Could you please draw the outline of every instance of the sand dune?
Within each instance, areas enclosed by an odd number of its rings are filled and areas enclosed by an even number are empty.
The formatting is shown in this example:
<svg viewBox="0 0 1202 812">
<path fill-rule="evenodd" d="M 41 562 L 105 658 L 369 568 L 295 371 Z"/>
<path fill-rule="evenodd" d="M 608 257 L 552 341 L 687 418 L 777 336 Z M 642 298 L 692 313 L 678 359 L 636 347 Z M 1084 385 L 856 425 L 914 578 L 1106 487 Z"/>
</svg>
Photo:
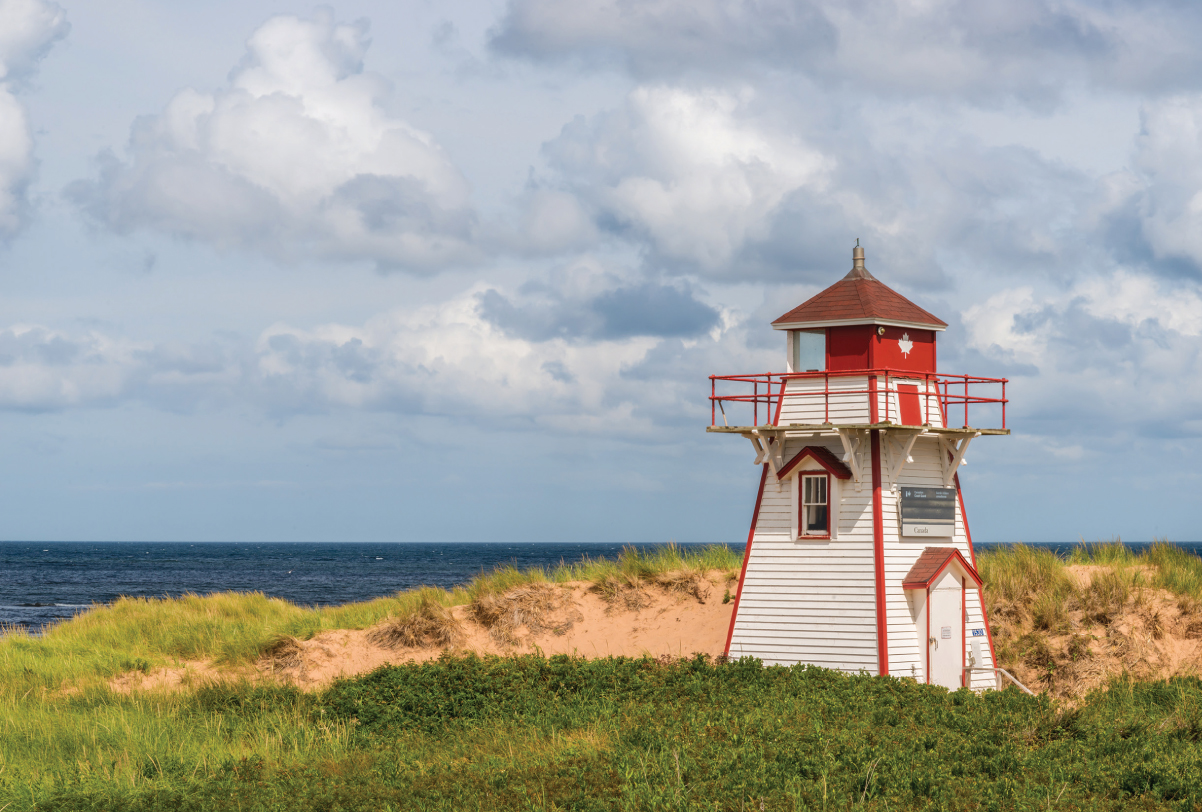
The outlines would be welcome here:
<svg viewBox="0 0 1202 812">
<path fill-rule="evenodd" d="M 218 667 L 208 661 L 193 661 L 143 674 L 137 671 L 121 675 L 109 683 L 117 691 L 172 689 L 223 679 L 246 678 L 290 683 L 307 690 L 321 689 L 339 678 L 366 673 L 384 664 L 430 660 L 448 652 L 504 655 L 539 653 L 545 656 L 564 654 L 591 658 L 609 656 L 687 657 L 699 652 L 715 657 L 722 655 L 734 603 L 723 603 L 723 596 L 736 585 L 713 572 L 710 580 L 691 584 L 688 590 L 646 584 L 603 597 L 592 583 L 543 584 L 520 587 L 494 599 L 489 611 L 481 613 L 478 606 L 458 606 L 448 610 L 457 632 L 451 645 L 404 646 L 385 643 L 390 620 L 369 629 L 325 631 L 309 640 L 285 640 L 252 667 Z"/>
</svg>

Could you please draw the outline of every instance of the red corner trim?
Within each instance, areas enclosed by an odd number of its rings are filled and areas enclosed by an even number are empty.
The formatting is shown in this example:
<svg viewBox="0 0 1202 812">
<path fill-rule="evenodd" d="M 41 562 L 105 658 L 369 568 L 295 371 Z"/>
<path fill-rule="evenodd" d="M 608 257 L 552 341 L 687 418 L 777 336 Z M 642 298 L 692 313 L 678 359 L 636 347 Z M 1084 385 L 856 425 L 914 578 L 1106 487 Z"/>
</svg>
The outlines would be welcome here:
<svg viewBox="0 0 1202 812">
<path fill-rule="evenodd" d="M 965 534 L 974 570 L 976 569 L 975 550 L 973 546 L 963 499 L 958 473 L 953 476 L 959 501 Z M 994 644 L 991 627 L 988 616 L 984 599 L 983 589 L 978 588 L 979 601 L 985 626 L 986 634 L 991 656 L 992 667 L 999 668 L 994 651 Z"/>
<path fill-rule="evenodd" d="M 820 446 L 807 446 L 803 448 L 780 469 L 777 474 L 778 481 L 788 478 L 803 461 L 809 458 L 814 460 L 828 473 L 842 480 L 851 479 L 851 471 L 829 450 Z"/>
<path fill-rule="evenodd" d="M 729 627 L 723 655 L 728 656 L 738 611 L 753 540 L 765 486 L 768 464 L 763 464 L 762 471 L 757 497 L 747 541 L 744 558 L 741 569 Z"/>
<path fill-rule="evenodd" d="M 924 610 L 926 618 L 926 638 L 924 644 L 926 655 L 925 678 L 927 684 L 931 684 L 930 673 L 930 621 L 931 613 L 930 592 L 929 587 L 926 590 L 926 601 L 924 605 Z"/>
<path fill-rule="evenodd" d="M 962 601 L 961 645 L 962 665 L 960 679 L 962 687 L 966 687 L 967 683 L 965 679 L 966 675 L 964 670 L 967 665 L 966 658 L 967 656 L 966 651 L 969 644 L 967 633 L 966 587 L 964 580 L 962 579 L 961 597 Z"/>
<path fill-rule="evenodd" d="M 874 429 L 870 431 L 873 496 L 874 565 L 878 652 L 878 674 L 889 675 L 887 632 L 887 617 L 885 595 L 884 550 L 881 456 L 879 430 Z"/>
</svg>

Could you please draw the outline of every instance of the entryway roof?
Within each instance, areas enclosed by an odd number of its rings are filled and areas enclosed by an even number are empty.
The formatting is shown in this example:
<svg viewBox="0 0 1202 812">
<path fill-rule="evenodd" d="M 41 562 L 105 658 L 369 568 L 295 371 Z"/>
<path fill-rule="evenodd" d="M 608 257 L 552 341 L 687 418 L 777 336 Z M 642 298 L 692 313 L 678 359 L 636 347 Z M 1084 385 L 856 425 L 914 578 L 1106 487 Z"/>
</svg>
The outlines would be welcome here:
<svg viewBox="0 0 1202 812">
<path fill-rule="evenodd" d="M 955 547 L 927 547 L 920 556 L 903 580 L 903 589 L 927 589 L 949 565 L 958 566 L 968 578 L 972 580 L 976 588 L 980 588 L 983 582 L 976 571 Z"/>
</svg>

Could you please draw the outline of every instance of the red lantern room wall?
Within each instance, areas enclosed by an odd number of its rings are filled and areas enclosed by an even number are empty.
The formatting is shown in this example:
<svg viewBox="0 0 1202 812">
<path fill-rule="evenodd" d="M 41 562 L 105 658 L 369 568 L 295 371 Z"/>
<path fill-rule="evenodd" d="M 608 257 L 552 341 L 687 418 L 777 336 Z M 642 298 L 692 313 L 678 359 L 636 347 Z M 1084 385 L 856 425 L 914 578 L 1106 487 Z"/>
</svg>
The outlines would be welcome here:
<svg viewBox="0 0 1202 812">
<path fill-rule="evenodd" d="M 974 438 L 1010 433 L 1005 425 L 1005 380 L 938 372 L 936 336 L 948 325 L 872 277 L 857 243 L 850 273 L 772 323 L 786 335 L 784 373 L 711 376 L 712 433 L 739 434 L 750 440 L 762 474 L 726 645 L 729 657 L 756 656 L 768 664 L 808 663 L 832 668 L 909 677 L 951 688 L 994 686 L 999 678 L 957 472 Z"/>
</svg>

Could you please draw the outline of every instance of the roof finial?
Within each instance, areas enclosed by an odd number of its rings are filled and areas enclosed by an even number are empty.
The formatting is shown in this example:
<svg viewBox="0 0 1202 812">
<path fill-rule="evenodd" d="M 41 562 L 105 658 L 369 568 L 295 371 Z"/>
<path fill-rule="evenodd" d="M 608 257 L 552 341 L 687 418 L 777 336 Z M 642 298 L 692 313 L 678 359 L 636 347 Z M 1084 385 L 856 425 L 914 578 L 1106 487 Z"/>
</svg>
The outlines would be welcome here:
<svg viewBox="0 0 1202 812">
<path fill-rule="evenodd" d="M 865 264 L 865 255 L 864 248 L 860 246 L 859 238 L 857 238 L 855 247 L 853 249 L 853 268 L 849 273 L 847 278 L 856 279 L 873 279 L 872 275 L 867 271 Z"/>
</svg>

